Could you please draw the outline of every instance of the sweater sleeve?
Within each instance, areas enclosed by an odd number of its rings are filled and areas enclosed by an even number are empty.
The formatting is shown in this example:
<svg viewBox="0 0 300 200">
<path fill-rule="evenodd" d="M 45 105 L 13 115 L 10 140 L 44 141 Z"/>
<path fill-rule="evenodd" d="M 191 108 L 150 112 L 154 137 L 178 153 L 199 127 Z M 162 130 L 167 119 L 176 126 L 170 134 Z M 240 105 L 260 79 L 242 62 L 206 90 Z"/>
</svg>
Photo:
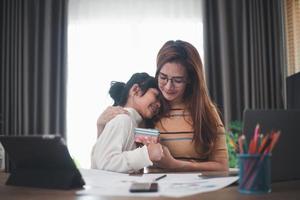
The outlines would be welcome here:
<svg viewBox="0 0 300 200">
<path fill-rule="evenodd" d="M 227 159 L 228 161 L 228 153 L 226 139 L 225 130 L 224 126 L 216 109 L 217 108 L 213 108 L 215 109 L 215 113 L 218 121 L 217 122 L 217 136 L 212 154 L 210 156 L 209 160 Z"/>
<path fill-rule="evenodd" d="M 214 147 L 212 154 L 210 157 L 210 160 L 225 159 L 229 160 L 228 159 L 228 153 L 226 141 L 225 129 L 223 127 L 219 127 L 218 129 L 218 133 Z"/>
<path fill-rule="evenodd" d="M 149 159 L 147 147 L 145 146 L 135 149 L 132 132 L 133 124 L 130 117 L 127 115 L 118 115 L 106 125 L 102 133 L 98 139 L 93 149 L 92 156 L 92 168 L 118 172 L 129 172 L 136 171 L 144 167 L 152 165 L 151 159 Z"/>
</svg>

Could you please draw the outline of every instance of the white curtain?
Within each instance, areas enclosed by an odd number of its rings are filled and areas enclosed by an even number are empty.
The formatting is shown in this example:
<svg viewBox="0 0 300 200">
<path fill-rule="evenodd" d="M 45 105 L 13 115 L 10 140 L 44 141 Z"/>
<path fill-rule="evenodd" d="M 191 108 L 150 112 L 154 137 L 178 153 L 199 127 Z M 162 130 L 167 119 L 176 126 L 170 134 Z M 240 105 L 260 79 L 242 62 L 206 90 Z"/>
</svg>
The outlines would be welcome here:
<svg viewBox="0 0 300 200">
<path fill-rule="evenodd" d="M 134 72 L 147 72 L 153 76 L 156 68 L 156 55 L 159 49 L 166 41 L 179 39 L 188 41 L 195 46 L 203 58 L 203 51 L 202 22 L 201 18 L 202 12 L 201 1 L 197 0 L 97 0 L 69 0 L 69 9 L 68 48 L 68 63 L 67 132 L 68 144 L 71 154 L 80 166 L 85 168 L 90 166 L 90 154 L 92 146 L 96 140 L 96 120 L 100 113 L 108 106 L 112 104 L 108 94 L 111 81 L 127 81 Z"/>
</svg>

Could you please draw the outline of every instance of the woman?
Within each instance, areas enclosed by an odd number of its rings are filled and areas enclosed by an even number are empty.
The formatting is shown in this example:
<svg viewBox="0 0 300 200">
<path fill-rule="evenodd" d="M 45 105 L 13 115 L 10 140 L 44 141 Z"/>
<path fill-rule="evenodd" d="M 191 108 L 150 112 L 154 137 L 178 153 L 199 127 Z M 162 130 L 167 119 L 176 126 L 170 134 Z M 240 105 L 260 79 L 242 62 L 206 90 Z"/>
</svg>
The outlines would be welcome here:
<svg viewBox="0 0 300 200">
<path fill-rule="evenodd" d="M 134 130 L 143 119 L 151 118 L 158 113 L 160 107 L 159 92 L 155 78 L 150 76 L 146 73 L 135 73 L 127 83 L 116 82 L 112 84 L 109 92 L 111 96 L 115 101 L 114 105 L 118 105 L 124 107 L 128 112 L 128 114 L 120 114 L 116 116 L 108 122 L 93 148 L 92 155 L 92 162 L 91 167 L 95 169 L 100 169 L 109 171 L 124 172 L 134 172 L 148 166 L 152 166 L 154 161 L 159 161 L 163 155 L 162 152 L 163 152 L 161 144 L 150 143 L 139 148 L 135 145 L 134 138 Z"/>
<path fill-rule="evenodd" d="M 158 81 L 159 88 L 165 100 L 164 110 L 154 122 L 155 128 L 159 129 L 160 133 L 160 141 L 164 150 L 164 155 L 162 159 L 156 163 L 157 166 L 174 171 L 228 171 L 228 158 L 224 127 L 220 118 L 216 107 L 210 99 L 205 81 L 203 68 L 201 59 L 199 54 L 195 47 L 187 42 L 178 40 L 176 41 L 169 41 L 164 44 L 157 55 L 157 65 L 156 78 Z M 115 112 L 124 112 L 117 108 L 109 108 L 98 120 L 98 135 L 110 116 Z"/>
</svg>

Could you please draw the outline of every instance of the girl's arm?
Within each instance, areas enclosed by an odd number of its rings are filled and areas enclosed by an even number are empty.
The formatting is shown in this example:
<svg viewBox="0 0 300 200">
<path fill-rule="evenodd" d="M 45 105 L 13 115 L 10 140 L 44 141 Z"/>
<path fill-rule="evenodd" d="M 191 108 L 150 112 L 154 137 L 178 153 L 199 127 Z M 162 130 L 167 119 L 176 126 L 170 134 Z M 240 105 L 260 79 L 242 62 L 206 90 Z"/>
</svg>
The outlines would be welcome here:
<svg viewBox="0 0 300 200">
<path fill-rule="evenodd" d="M 111 121 L 105 127 L 102 134 L 101 134 L 93 148 L 92 157 L 92 168 L 97 169 L 120 172 L 128 172 L 138 170 L 144 167 L 153 164 L 149 158 L 148 153 L 146 148 L 142 148 L 134 149 L 133 141 L 133 137 L 131 133 L 132 126 L 132 122 L 129 116 L 125 115 L 118 115 Z"/>
<path fill-rule="evenodd" d="M 151 144 L 135 149 L 134 138 L 132 132 L 132 122 L 129 116 L 123 114 L 116 117 L 109 123 L 105 127 L 101 136 L 98 140 L 93 148 L 92 155 L 92 168 L 118 172 L 131 172 L 136 171 L 153 164 L 152 161 L 156 161 L 161 159 L 162 155 L 162 147 L 159 143 L 155 144 Z"/>
</svg>

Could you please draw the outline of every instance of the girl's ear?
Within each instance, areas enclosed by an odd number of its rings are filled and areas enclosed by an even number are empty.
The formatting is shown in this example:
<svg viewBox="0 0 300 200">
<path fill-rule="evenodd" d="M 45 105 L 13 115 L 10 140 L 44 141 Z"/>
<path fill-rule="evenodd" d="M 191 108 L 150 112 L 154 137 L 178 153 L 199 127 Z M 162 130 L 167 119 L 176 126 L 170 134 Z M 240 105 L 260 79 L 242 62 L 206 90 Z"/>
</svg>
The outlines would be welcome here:
<svg viewBox="0 0 300 200">
<path fill-rule="evenodd" d="M 138 84 L 135 84 L 131 87 L 130 91 L 130 95 L 131 94 L 134 96 L 139 95 L 137 96 L 141 96 L 141 89 Z"/>
</svg>

